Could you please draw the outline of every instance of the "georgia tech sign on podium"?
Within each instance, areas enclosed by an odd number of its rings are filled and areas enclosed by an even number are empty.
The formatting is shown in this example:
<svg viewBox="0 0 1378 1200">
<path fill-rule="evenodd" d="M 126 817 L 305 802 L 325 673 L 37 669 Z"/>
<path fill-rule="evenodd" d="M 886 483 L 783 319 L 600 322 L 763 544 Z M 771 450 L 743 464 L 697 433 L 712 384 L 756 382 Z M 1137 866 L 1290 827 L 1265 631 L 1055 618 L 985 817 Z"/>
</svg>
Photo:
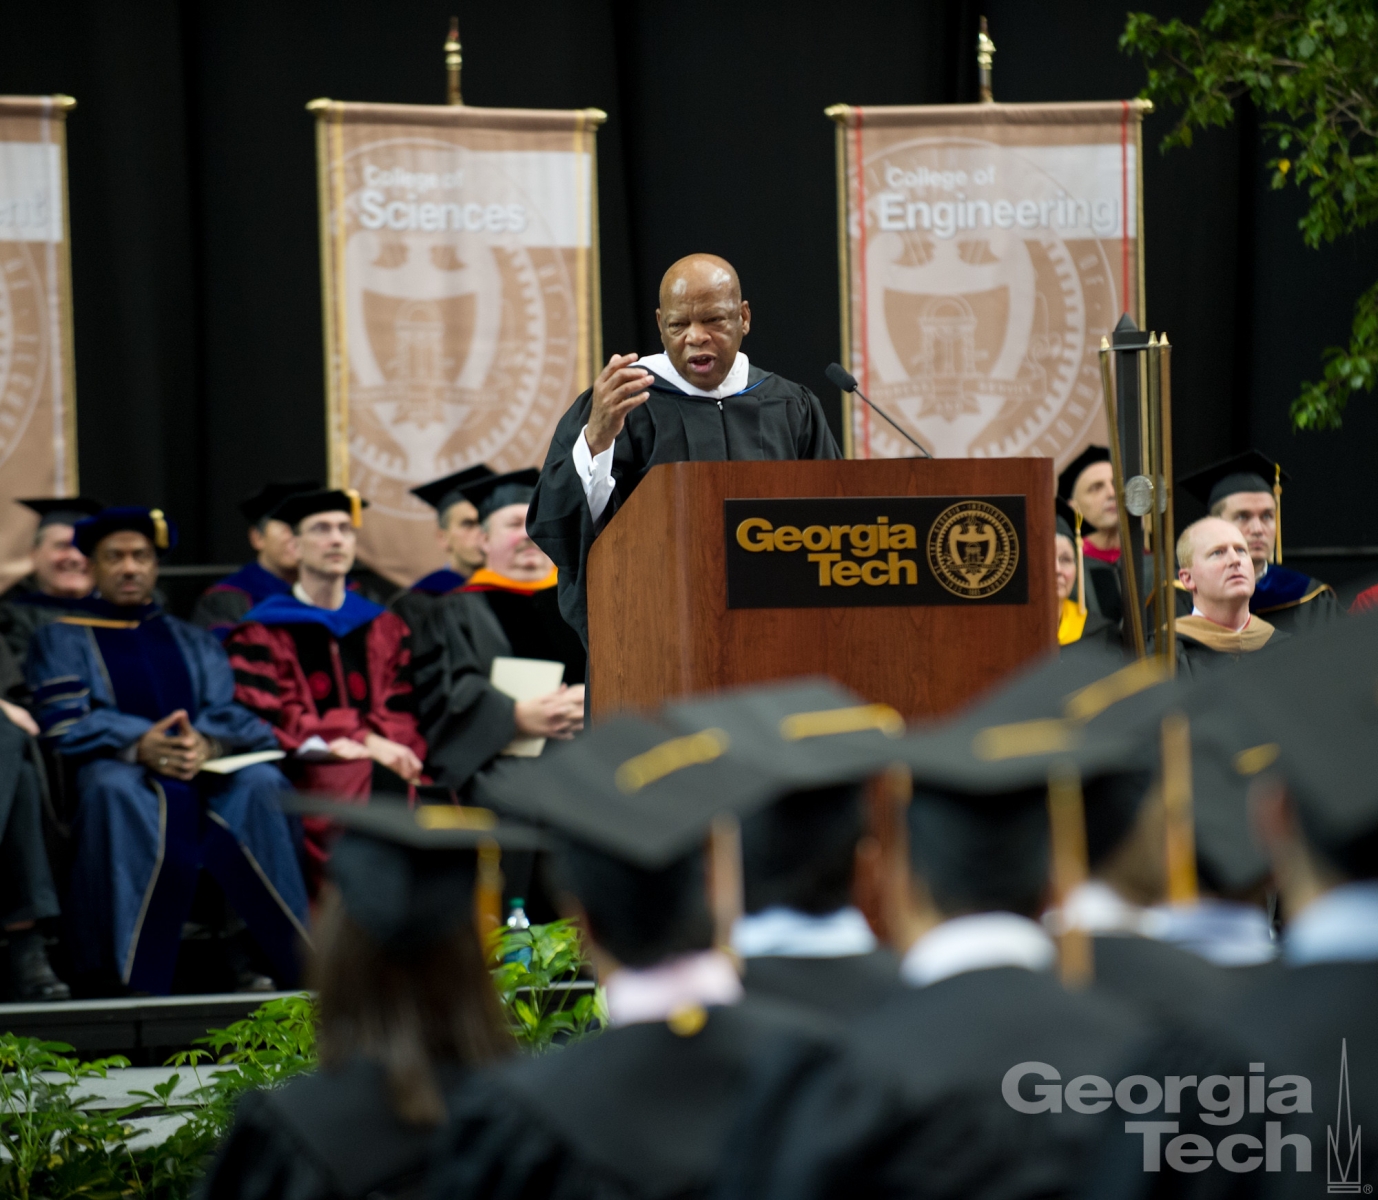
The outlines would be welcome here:
<svg viewBox="0 0 1378 1200">
<path fill-rule="evenodd" d="M 1018 605 L 1028 603 L 1027 563 L 1021 550 L 1025 539 L 1025 499 L 1023 495 L 961 497 L 923 496 L 724 500 L 728 609 L 940 605 Z"/>
</svg>

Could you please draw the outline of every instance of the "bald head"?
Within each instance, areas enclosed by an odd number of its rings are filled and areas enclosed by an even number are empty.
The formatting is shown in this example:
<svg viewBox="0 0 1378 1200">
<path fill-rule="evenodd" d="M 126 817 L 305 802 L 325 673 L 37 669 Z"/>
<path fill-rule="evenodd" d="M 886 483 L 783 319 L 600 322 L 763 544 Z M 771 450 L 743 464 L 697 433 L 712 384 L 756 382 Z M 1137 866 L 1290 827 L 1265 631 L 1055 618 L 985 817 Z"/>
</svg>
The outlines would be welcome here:
<svg viewBox="0 0 1378 1200">
<path fill-rule="evenodd" d="M 711 254 L 692 254 L 675 262 L 662 278 L 656 316 L 664 349 L 676 371 L 691 385 L 711 392 L 721 385 L 733 365 L 742 340 L 750 328 L 750 305 L 742 300 L 740 283 L 735 269 L 726 260 Z"/>
</svg>

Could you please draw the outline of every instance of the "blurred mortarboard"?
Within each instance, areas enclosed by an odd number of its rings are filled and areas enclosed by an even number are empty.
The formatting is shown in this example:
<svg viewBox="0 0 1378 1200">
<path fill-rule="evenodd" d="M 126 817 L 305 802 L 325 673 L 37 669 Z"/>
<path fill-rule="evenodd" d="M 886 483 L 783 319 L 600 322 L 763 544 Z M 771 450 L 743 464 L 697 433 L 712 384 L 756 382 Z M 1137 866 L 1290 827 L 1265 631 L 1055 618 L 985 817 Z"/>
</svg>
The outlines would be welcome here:
<svg viewBox="0 0 1378 1200">
<path fill-rule="evenodd" d="M 1079 515 L 1061 496 L 1055 498 L 1056 534 L 1067 537 L 1075 543 Z"/>
<path fill-rule="evenodd" d="M 861 697 L 826 678 L 818 677 L 778 684 L 742 688 L 668 705 L 661 715 L 665 723 L 678 730 L 691 733 L 712 728 L 729 730 L 733 741 L 726 760 L 732 762 L 745 758 L 803 790 L 861 781 L 901 758 L 896 747 L 905 730 L 903 717 L 889 705 L 866 703 Z"/>
<path fill-rule="evenodd" d="M 1088 645 L 1077 654 L 1044 659 L 951 720 L 919 729 L 903 741 L 901 758 L 911 767 L 916 785 L 968 795 L 1011 793 L 1040 786 L 1059 763 L 1073 765 L 1084 777 L 1144 769 L 1152 765 L 1152 746 L 1142 732 L 1158 715 L 1159 698 L 1138 701 L 1142 709 L 1136 716 L 1111 721 L 1110 710 L 1162 685 L 1168 678 L 1167 668 L 1151 658 L 1126 665 L 1120 654 Z"/>
<path fill-rule="evenodd" d="M 159 509 L 140 506 L 115 506 L 102 509 L 98 514 L 80 521 L 74 527 L 74 545 L 85 555 L 90 557 L 101 540 L 114 533 L 128 531 L 141 533 L 148 537 L 160 554 L 177 546 L 178 535 L 176 524 Z"/>
<path fill-rule="evenodd" d="M 485 464 L 478 464 L 411 489 L 411 493 L 435 510 L 442 519 L 449 508 L 461 500 L 470 498 L 465 494 L 465 489 L 483 481 L 498 476 Z"/>
<path fill-rule="evenodd" d="M 308 517 L 325 512 L 343 512 L 349 514 L 355 528 L 362 524 L 362 510 L 369 506 L 369 501 L 363 499 L 354 488 L 320 490 L 289 495 L 280 502 L 268 515 L 295 527 Z"/>
<path fill-rule="evenodd" d="M 1253 449 L 1183 476 L 1178 480 L 1179 486 L 1210 508 L 1229 495 L 1244 492 L 1260 492 L 1273 493 L 1275 486 L 1290 481 L 1288 474 L 1280 469 L 1280 464 Z"/>
<path fill-rule="evenodd" d="M 241 501 L 238 506 L 240 512 L 249 525 L 256 525 L 270 514 L 287 497 L 298 494 L 318 492 L 322 486 L 318 480 L 303 480 L 292 482 L 268 482 L 257 492 Z"/>
<path fill-rule="evenodd" d="M 329 871 L 349 916 L 385 949 L 398 954 L 413 954 L 449 935 L 458 926 L 474 917 L 478 851 L 486 844 L 517 851 L 542 849 L 546 842 L 537 830 L 499 822 L 489 810 L 445 804 L 417 806 L 413 811 L 403 803 L 376 799 L 368 805 L 299 796 L 285 799 L 284 809 L 295 814 L 329 818 L 344 833 L 332 848 Z"/>
<path fill-rule="evenodd" d="M 1328 856 L 1343 865 L 1356 853 L 1372 858 L 1378 847 L 1378 618 L 1356 617 L 1321 632 L 1284 643 L 1266 656 L 1249 657 L 1221 680 L 1222 702 L 1232 704 L 1260 744 L 1235 764 L 1237 771 L 1275 769 L 1284 776 L 1307 838 Z"/>
<path fill-rule="evenodd" d="M 482 522 L 500 508 L 515 504 L 529 504 L 540 473 L 538 468 L 527 468 L 520 470 L 479 478 L 459 489 L 464 498 L 474 504 Z"/>
<path fill-rule="evenodd" d="M 102 501 L 90 497 L 74 496 L 73 497 L 20 499 L 16 501 L 38 514 L 40 520 L 38 526 L 40 530 L 51 525 L 61 524 L 74 526 L 82 520 L 97 515 L 106 507 Z"/>
<path fill-rule="evenodd" d="M 739 734 L 714 727 L 686 734 L 636 716 L 618 716 L 534 759 L 514 761 L 486 779 L 483 794 L 503 812 L 554 828 L 560 835 L 646 870 L 661 869 L 703 842 L 715 818 L 726 813 L 744 817 L 794 789 L 794 782 L 749 759 L 750 749 L 743 746 L 743 756 L 727 757 Z"/>
<path fill-rule="evenodd" d="M 1089 467 L 1097 463 L 1110 461 L 1110 454 L 1107 446 L 1089 445 L 1058 476 L 1057 496 L 1070 502 L 1079 476 Z"/>
</svg>

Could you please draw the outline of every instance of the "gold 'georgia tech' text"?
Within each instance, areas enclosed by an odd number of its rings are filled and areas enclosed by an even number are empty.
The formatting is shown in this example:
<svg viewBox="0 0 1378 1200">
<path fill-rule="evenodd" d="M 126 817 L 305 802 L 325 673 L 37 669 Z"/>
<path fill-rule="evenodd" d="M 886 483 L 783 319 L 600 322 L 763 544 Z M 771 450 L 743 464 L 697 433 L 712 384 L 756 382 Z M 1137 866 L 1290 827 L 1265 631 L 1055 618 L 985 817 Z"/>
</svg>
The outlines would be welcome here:
<svg viewBox="0 0 1378 1200">
<path fill-rule="evenodd" d="M 820 586 L 854 586 L 860 582 L 870 586 L 917 585 L 918 569 L 915 560 L 899 558 L 897 551 L 917 549 L 916 529 L 910 524 L 890 524 L 887 516 L 879 516 L 874 524 L 852 525 L 810 525 L 803 529 L 787 525 L 776 528 L 764 518 L 755 517 L 744 520 L 737 527 L 736 540 L 743 549 L 754 552 L 807 550 L 807 560 L 818 565 Z M 860 562 L 842 558 L 844 547 L 855 559 L 868 560 Z M 887 551 L 886 559 L 874 557 L 881 551 Z"/>
</svg>

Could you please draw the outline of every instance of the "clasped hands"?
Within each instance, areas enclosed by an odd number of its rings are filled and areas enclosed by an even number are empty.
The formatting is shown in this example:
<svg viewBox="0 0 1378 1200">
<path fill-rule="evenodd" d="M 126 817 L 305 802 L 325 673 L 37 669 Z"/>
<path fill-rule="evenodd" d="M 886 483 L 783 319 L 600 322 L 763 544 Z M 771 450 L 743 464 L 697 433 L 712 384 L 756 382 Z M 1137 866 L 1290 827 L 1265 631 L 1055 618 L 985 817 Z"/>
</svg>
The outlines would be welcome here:
<svg viewBox="0 0 1378 1200">
<path fill-rule="evenodd" d="M 221 754 L 219 745 L 192 727 L 187 712 L 179 709 L 153 724 L 137 743 L 136 757 L 139 762 L 159 774 L 183 781 L 189 781 L 196 775 L 204 762 Z"/>
<path fill-rule="evenodd" d="M 412 750 L 402 744 L 394 742 L 376 733 L 369 732 L 361 742 L 347 737 L 335 738 L 327 744 L 327 749 L 335 759 L 345 761 L 371 759 L 388 768 L 409 783 L 415 784 L 420 782 L 423 770 L 423 763 Z"/>
<path fill-rule="evenodd" d="M 568 740 L 583 729 L 584 717 L 585 689 L 583 684 L 572 685 L 562 684 L 556 691 L 532 699 L 516 702 L 514 709 L 514 716 L 518 731 L 525 736 Z"/>
</svg>

